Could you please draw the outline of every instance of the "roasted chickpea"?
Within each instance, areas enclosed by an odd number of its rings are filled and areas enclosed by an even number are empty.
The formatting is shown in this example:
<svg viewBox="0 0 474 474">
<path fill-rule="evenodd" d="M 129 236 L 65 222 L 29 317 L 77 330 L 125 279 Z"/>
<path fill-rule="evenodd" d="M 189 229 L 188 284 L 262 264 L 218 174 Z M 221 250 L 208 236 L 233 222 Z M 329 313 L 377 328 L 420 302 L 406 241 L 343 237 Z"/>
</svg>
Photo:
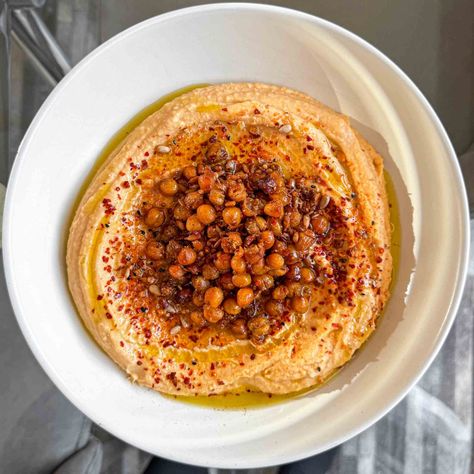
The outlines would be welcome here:
<svg viewBox="0 0 474 474">
<path fill-rule="evenodd" d="M 272 253 L 266 257 L 266 263 L 270 268 L 274 269 L 278 269 L 284 266 L 285 262 L 283 256 L 278 253 Z"/>
<path fill-rule="evenodd" d="M 253 301 L 255 296 L 253 291 L 252 289 L 247 287 L 248 288 L 242 288 L 238 290 L 236 301 L 237 299 L 237 304 L 242 308 L 244 308 L 250 305 Z"/>
<path fill-rule="evenodd" d="M 272 297 L 276 300 L 283 300 L 287 297 L 289 292 L 287 287 L 283 285 L 280 285 L 275 288 L 272 293 Z"/>
<path fill-rule="evenodd" d="M 311 224 L 313 228 L 314 231 L 318 234 L 323 235 L 327 233 L 329 229 L 330 225 L 329 221 L 325 216 L 318 214 L 311 220 Z"/>
<path fill-rule="evenodd" d="M 208 322 L 212 323 L 216 323 L 222 319 L 224 315 L 224 311 L 222 309 L 213 307 L 214 306 L 206 305 L 205 304 L 203 313 L 204 317 Z"/>
<path fill-rule="evenodd" d="M 269 249 L 274 245 L 275 241 L 275 237 L 272 231 L 267 230 L 262 232 L 260 236 L 260 240 L 267 251 Z"/>
<path fill-rule="evenodd" d="M 192 300 L 193 304 L 196 306 L 200 307 L 204 305 L 204 292 L 200 291 L 196 291 L 193 293 Z"/>
<path fill-rule="evenodd" d="M 240 337 L 246 337 L 248 332 L 246 322 L 244 319 L 239 318 L 237 319 L 231 323 L 231 329 L 233 333 Z"/>
<path fill-rule="evenodd" d="M 226 273 L 219 278 L 219 285 L 225 290 L 230 291 L 234 289 L 235 288 L 233 283 L 232 282 L 232 276 L 234 276 L 230 273 Z"/>
<path fill-rule="evenodd" d="M 309 299 L 302 296 L 294 296 L 291 300 L 291 308 L 296 312 L 302 314 L 308 311 L 310 302 Z"/>
<path fill-rule="evenodd" d="M 148 244 L 145 251 L 147 257 L 153 260 L 160 260 L 164 258 L 165 256 L 165 248 L 163 244 L 155 241 L 152 241 L 148 243 Z"/>
<path fill-rule="evenodd" d="M 171 265 L 168 270 L 169 273 L 171 277 L 175 279 L 180 280 L 184 278 L 185 272 L 183 268 L 179 265 Z"/>
<path fill-rule="evenodd" d="M 185 206 L 181 204 L 178 204 L 174 209 L 173 214 L 176 220 L 187 220 L 189 216 L 190 218 L 191 212 L 186 206 Z"/>
<path fill-rule="evenodd" d="M 263 291 L 267 290 L 273 287 L 274 283 L 274 279 L 271 275 L 265 274 L 261 275 L 258 275 L 253 277 L 253 282 L 255 286 L 259 289 Z"/>
<path fill-rule="evenodd" d="M 178 191 L 178 183 L 172 178 L 166 178 L 162 180 L 161 180 L 159 184 L 159 189 L 162 194 L 166 196 L 174 196 Z"/>
<path fill-rule="evenodd" d="M 202 275 L 205 279 L 210 280 L 214 280 L 218 278 L 220 274 L 219 273 L 219 272 L 215 266 L 210 264 L 204 264 L 202 268 Z"/>
<path fill-rule="evenodd" d="M 160 226 L 164 223 L 165 219 L 165 212 L 161 209 L 155 208 L 151 208 L 147 213 L 145 220 L 145 224 L 150 227 L 155 228 L 159 227 Z"/>
<path fill-rule="evenodd" d="M 224 299 L 224 295 L 222 289 L 218 287 L 211 287 L 206 290 L 204 298 L 205 303 L 215 308 L 219 307 Z"/>
<path fill-rule="evenodd" d="M 215 181 L 215 177 L 213 173 L 209 171 L 206 171 L 206 172 L 198 177 L 198 183 L 201 190 L 205 192 L 209 192 L 212 188 L 214 185 Z"/>
<path fill-rule="evenodd" d="M 203 203 L 204 199 L 202 194 L 196 191 L 192 191 L 194 192 L 187 193 L 184 198 L 184 205 L 190 209 L 196 209 Z"/>
<path fill-rule="evenodd" d="M 207 204 L 201 204 L 197 209 L 196 213 L 197 217 L 202 224 L 207 225 L 212 223 L 216 218 L 216 213 L 214 209 L 211 205 Z"/>
<path fill-rule="evenodd" d="M 242 257 L 235 255 L 234 255 L 231 260 L 231 266 L 233 271 L 240 274 L 245 273 L 246 269 L 246 265 L 245 261 Z"/>
<path fill-rule="evenodd" d="M 282 267 L 277 269 L 270 269 L 268 273 L 274 277 L 280 277 L 284 275 L 288 272 L 288 268 L 286 265 Z"/>
<path fill-rule="evenodd" d="M 239 274 L 235 274 L 232 278 L 232 282 L 235 286 L 239 288 L 243 288 L 248 286 L 251 284 L 252 280 L 251 275 L 247 273 L 237 273 Z"/>
<path fill-rule="evenodd" d="M 191 321 L 197 326 L 200 327 L 204 325 L 205 325 L 206 321 L 203 316 L 202 312 L 200 311 L 193 311 L 192 313 L 191 311 L 190 317 Z"/>
<path fill-rule="evenodd" d="M 209 281 L 199 275 L 192 278 L 192 283 L 194 288 L 198 291 L 203 291 L 207 289 L 210 285 Z"/>
<path fill-rule="evenodd" d="M 256 216 L 255 220 L 260 231 L 262 231 L 266 230 L 268 226 L 267 222 L 264 217 L 260 216 Z"/>
<path fill-rule="evenodd" d="M 221 246 L 225 253 L 234 253 L 242 244 L 242 239 L 239 233 L 235 232 L 231 232 L 225 237 L 221 239 Z"/>
<path fill-rule="evenodd" d="M 252 335 L 258 338 L 266 336 L 270 331 L 271 327 L 269 322 L 267 318 L 263 316 L 257 316 L 249 320 L 248 325 L 249 330 L 251 331 Z"/>
<path fill-rule="evenodd" d="M 197 255 L 195 250 L 189 247 L 185 247 L 180 250 L 180 251 L 177 258 L 178 262 L 182 265 L 189 265 L 193 264 L 196 260 L 197 259 Z"/>
<path fill-rule="evenodd" d="M 232 200 L 236 202 L 240 202 L 245 200 L 247 196 L 247 194 L 245 186 L 242 182 L 232 182 L 229 186 L 227 193 L 228 196 L 230 200 Z"/>
<path fill-rule="evenodd" d="M 264 213 L 269 216 L 276 218 L 280 218 L 283 217 L 284 209 L 283 204 L 279 201 L 271 201 L 266 204 L 264 208 Z"/>
<path fill-rule="evenodd" d="M 269 230 L 271 230 L 275 236 L 281 236 L 282 234 L 282 229 L 281 222 L 277 219 L 273 218 L 269 218 L 271 219 L 268 219 L 267 223 Z"/>
<path fill-rule="evenodd" d="M 289 280 L 296 281 L 300 281 L 301 279 L 301 269 L 298 265 L 294 264 L 296 265 L 290 265 L 287 273 L 286 274 L 286 278 Z"/>
<path fill-rule="evenodd" d="M 225 312 L 231 315 L 236 315 L 240 313 L 241 312 L 241 308 L 237 303 L 237 301 L 233 298 L 229 298 L 224 301 L 223 306 Z"/>
<path fill-rule="evenodd" d="M 221 190 L 215 189 L 211 189 L 210 193 L 209 194 L 209 201 L 216 206 L 221 206 L 224 204 L 225 200 L 225 194 Z"/>
<path fill-rule="evenodd" d="M 188 165 L 190 166 L 186 166 L 183 170 L 183 174 L 186 179 L 189 180 L 193 178 L 197 175 L 196 167 L 192 165 Z"/>
<path fill-rule="evenodd" d="M 265 311 L 272 317 L 278 317 L 282 315 L 284 311 L 284 306 L 279 300 L 271 299 L 265 303 Z"/>
<path fill-rule="evenodd" d="M 314 281 L 315 279 L 315 274 L 313 270 L 309 268 L 306 267 L 301 269 L 301 280 L 306 283 L 310 283 Z"/>
<path fill-rule="evenodd" d="M 219 252 L 216 256 L 214 263 L 215 267 L 220 271 L 218 272 L 224 272 L 230 270 L 231 266 L 231 255 L 227 254 L 228 253 Z"/>
<path fill-rule="evenodd" d="M 292 245 L 288 246 L 285 258 L 286 263 L 288 264 L 292 264 L 297 263 L 300 259 L 301 258 L 298 252 L 294 246 L 295 245 Z"/>
<path fill-rule="evenodd" d="M 233 227 L 237 227 L 240 223 L 242 218 L 242 214 L 241 210 L 237 207 L 226 207 L 222 212 L 222 216 L 224 221 L 228 226 Z"/>
<path fill-rule="evenodd" d="M 204 226 L 202 222 L 198 219 L 197 215 L 194 214 L 189 217 L 186 221 L 186 229 L 190 232 L 198 232 L 203 230 Z"/>
</svg>

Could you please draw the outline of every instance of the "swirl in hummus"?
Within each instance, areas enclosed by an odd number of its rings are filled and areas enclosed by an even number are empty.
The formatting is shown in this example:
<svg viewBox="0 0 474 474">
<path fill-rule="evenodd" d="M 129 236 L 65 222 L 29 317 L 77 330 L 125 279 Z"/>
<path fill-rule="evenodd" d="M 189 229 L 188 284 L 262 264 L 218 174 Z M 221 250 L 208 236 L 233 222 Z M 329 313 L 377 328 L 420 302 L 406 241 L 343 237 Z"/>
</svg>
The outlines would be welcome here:
<svg viewBox="0 0 474 474">
<path fill-rule="evenodd" d="M 67 251 L 68 282 L 81 318 L 99 345 L 134 381 L 164 393 L 186 395 L 209 395 L 249 388 L 262 392 L 285 394 L 320 384 L 348 361 L 373 331 L 387 300 L 392 268 L 389 215 L 381 157 L 350 125 L 348 119 L 304 94 L 286 88 L 256 83 L 233 83 L 200 88 L 176 98 L 145 119 L 106 160 L 93 179 L 78 208 L 70 230 Z"/>
</svg>

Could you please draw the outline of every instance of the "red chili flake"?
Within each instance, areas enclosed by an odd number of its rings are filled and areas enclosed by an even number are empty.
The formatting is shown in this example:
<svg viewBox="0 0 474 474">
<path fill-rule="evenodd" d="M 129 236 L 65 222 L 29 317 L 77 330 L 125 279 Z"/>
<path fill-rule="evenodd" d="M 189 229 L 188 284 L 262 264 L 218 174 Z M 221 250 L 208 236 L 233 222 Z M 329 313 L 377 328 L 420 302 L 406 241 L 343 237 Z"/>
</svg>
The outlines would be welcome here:
<svg viewBox="0 0 474 474">
<path fill-rule="evenodd" d="M 210 365 L 210 369 L 213 370 L 215 370 L 215 364 L 212 362 Z"/>
<path fill-rule="evenodd" d="M 103 295 L 98 295 L 97 298 L 98 302 L 99 301 L 103 299 Z"/>
<path fill-rule="evenodd" d="M 142 360 L 141 362 L 140 360 L 135 363 L 139 366 L 143 365 L 142 364 Z"/>
<path fill-rule="evenodd" d="M 121 188 L 119 187 L 115 187 L 115 191 L 118 191 L 116 192 L 120 191 Z"/>
<path fill-rule="evenodd" d="M 257 115 L 261 114 L 261 113 L 258 108 L 255 108 L 254 110 L 254 114 Z"/>
<path fill-rule="evenodd" d="M 108 312 L 106 312 L 106 315 L 107 319 L 112 319 L 112 315 Z"/>
<path fill-rule="evenodd" d="M 149 337 L 150 339 L 152 335 L 150 330 L 148 329 L 146 329 L 144 333 L 145 334 L 145 338 L 149 339 Z"/>
<path fill-rule="evenodd" d="M 125 176 L 125 173 L 122 171 L 120 171 L 119 174 L 119 176 Z"/>
<path fill-rule="evenodd" d="M 332 327 L 339 329 L 341 328 L 341 325 L 338 323 L 332 323 Z"/>
<path fill-rule="evenodd" d="M 128 188 L 130 187 L 130 183 L 128 181 L 124 181 L 122 184 L 122 185 L 124 188 Z"/>
<path fill-rule="evenodd" d="M 253 360 L 257 357 L 256 356 L 253 352 L 250 356 L 250 359 Z"/>
<path fill-rule="evenodd" d="M 314 150 L 314 146 L 312 145 L 307 145 L 308 150 L 312 150 L 310 151 Z"/>
<path fill-rule="evenodd" d="M 311 136 L 307 135 L 306 136 L 306 140 L 308 141 L 312 141 L 313 140 Z"/>
<path fill-rule="evenodd" d="M 229 110 L 227 109 L 229 108 L 225 107 L 221 109 L 222 111 L 226 112 Z"/>
<path fill-rule="evenodd" d="M 148 168 L 148 164 L 147 160 L 142 160 L 141 163 L 141 169 L 143 170 Z"/>
<path fill-rule="evenodd" d="M 383 259 L 380 257 L 376 257 L 376 259 L 375 259 L 377 263 L 382 263 Z"/>
<path fill-rule="evenodd" d="M 120 346 L 123 347 L 124 347 L 124 342 L 122 341 L 120 341 Z"/>
<path fill-rule="evenodd" d="M 105 256 L 102 256 L 102 260 L 105 264 L 106 263 L 109 261 L 109 258 Z"/>
<path fill-rule="evenodd" d="M 144 153 L 144 156 L 148 157 L 149 156 L 149 152 L 148 151 Z"/>
<path fill-rule="evenodd" d="M 106 215 L 110 215 L 113 214 L 116 209 L 115 208 L 112 203 L 110 199 L 106 198 L 104 198 L 102 202 L 103 205 L 105 209 L 105 213 Z"/>
<path fill-rule="evenodd" d="M 136 184 L 141 185 L 142 184 L 142 180 L 140 179 L 136 179 Z"/>
</svg>

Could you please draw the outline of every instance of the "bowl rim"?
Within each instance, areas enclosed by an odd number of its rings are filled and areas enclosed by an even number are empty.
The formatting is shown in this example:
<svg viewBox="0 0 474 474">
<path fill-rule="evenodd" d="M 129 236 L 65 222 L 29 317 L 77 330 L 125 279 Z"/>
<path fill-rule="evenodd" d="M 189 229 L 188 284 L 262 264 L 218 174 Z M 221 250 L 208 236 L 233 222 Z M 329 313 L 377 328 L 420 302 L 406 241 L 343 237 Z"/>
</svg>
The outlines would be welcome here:
<svg viewBox="0 0 474 474">
<path fill-rule="evenodd" d="M 105 429 L 129 444 L 140 448 L 139 438 L 130 433 L 117 435 L 116 427 L 102 421 L 96 421 L 98 416 L 89 409 L 89 405 L 67 387 L 42 353 L 33 333 L 29 330 L 22 312 L 14 276 L 15 272 L 10 250 L 14 241 L 10 227 L 10 222 L 15 206 L 12 196 L 18 185 L 21 165 L 24 158 L 23 150 L 26 149 L 41 123 L 43 117 L 50 109 L 61 92 L 74 77 L 91 61 L 110 47 L 143 28 L 179 17 L 204 12 L 242 10 L 272 13 L 292 18 L 309 21 L 336 32 L 361 46 L 381 61 L 400 77 L 416 98 L 431 120 L 449 155 L 449 162 L 455 175 L 461 209 L 462 237 L 461 259 L 458 271 L 458 279 L 443 326 L 439 332 L 431 353 L 415 376 L 403 386 L 399 388 L 396 395 L 386 403 L 384 407 L 370 416 L 356 428 L 345 433 L 333 441 L 312 450 L 308 449 L 279 461 L 279 463 L 292 462 L 324 452 L 348 440 L 364 431 L 379 420 L 399 403 L 422 377 L 431 364 L 441 348 L 454 322 L 461 300 L 467 276 L 470 239 L 470 223 L 469 210 L 465 185 L 455 151 L 439 118 L 430 104 L 412 80 L 391 60 L 375 47 L 354 33 L 332 22 L 308 13 L 284 7 L 255 3 L 217 3 L 188 7 L 168 12 L 149 18 L 122 31 L 100 45 L 82 59 L 60 82 L 53 90 L 39 109 L 20 143 L 8 182 L 5 203 L 3 221 L 3 251 L 4 269 L 8 292 L 17 321 L 30 349 L 45 372 L 59 390 L 83 413 Z M 192 459 L 184 459 L 163 453 L 158 449 L 152 454 L 183 463 L 192 464 Z M 246 464 L 245 459 L 238 465 L 232 465 L 233 469 L 255 467 Z M 201 466 L 230 468 L 226 465 L 216 466 L 212 462 Z"/>
</svg>

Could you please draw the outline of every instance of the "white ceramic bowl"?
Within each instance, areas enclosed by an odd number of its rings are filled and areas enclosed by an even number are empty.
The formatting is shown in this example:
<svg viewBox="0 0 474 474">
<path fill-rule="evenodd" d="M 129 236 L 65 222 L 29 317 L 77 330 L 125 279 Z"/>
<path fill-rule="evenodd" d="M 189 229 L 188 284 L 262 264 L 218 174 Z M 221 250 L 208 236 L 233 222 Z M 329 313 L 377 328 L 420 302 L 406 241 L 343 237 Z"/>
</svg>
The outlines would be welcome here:
<svg viewBox="0 0 474 474">
<path fill-rule="evenodd" d="M 468 248 L 468 214 L 464 188 L 454 152 L 443 127 L 423 96 L 408 78 L 382 54 L 356 36 L 331 23 L 303 13 L 270 6 L 243 4 L 221 4 L 185 9 L 153 18 L 121 33 L 88 55 L 55 89 L 36 116 L 20 147 L 8 188 L 4 222 L 4 255 L 9 291 L 21 329 L 37 359 L 61 391 L 92 420 L 120 438 L 154 454 L 183 462 L 205 466 L 242 468 L 284 463 L 324 451 L 342 442 L 371 425 L 397 403 L 424 372 L 440 348 L 455 317 L 465 277 Z M 139 110 L 165 94 L 188 84 L 225 81 L 262 81 L 288 86 L 305 92 L 353 118 L 354 124 L 384 156 L 398 195 L 402 220 L 402 248 L 398 281 L 381 325 L 361 352 L 329 384 L 316 393 L 281 404 L 250 410 L 215 410 L 182 404 L 131 384 L 85 332 L 70 300 L 65 276 L 64 245 L 71 208 L 82 183 L 108 139 Z"/>
</svg>

